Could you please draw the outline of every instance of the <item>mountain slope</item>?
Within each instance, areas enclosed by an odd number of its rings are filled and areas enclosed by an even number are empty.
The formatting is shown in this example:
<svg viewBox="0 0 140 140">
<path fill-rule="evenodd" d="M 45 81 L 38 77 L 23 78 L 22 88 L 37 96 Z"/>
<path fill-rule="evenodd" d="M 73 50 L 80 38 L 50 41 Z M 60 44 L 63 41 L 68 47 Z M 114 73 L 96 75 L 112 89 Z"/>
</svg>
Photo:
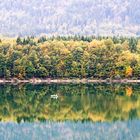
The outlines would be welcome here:
<svg viewBox="0 0 140 140">
<path fill-rule="evenodd" d="M 76 34 L 85 35 L 139 35 L 140 33 L 140 25 L 139 27 L 140 21 L 140 0 L 135 0 L 135 2 L 132 0 L 103 0 L 105 1 L 99 0 L 94 1 L 92 0 L 6 0 L 4 1 L 0 0 L 0 33 L 4 35 L 14 36 L 21 35 L 23 36 L 28 35 L 39 35 L 43 33 L 50 35 L 72 35 Z"/>
</svg>

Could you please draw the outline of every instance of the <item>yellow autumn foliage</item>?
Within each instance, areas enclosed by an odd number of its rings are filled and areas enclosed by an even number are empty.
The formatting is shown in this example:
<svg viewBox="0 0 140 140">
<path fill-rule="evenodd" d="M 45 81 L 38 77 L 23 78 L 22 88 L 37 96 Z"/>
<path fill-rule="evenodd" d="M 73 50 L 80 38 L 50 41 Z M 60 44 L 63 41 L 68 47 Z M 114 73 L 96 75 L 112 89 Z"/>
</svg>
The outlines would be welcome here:
<svg viewBox="0 0 140 140">
<path fill-rule="evenodd" d="M 132 92 L 132 87 L 126 87 L 126 95 L 130 97 L 132 95 L 133 91 Z"/>
<path fill-rule="evenodd" d="M 126 77 L 132 76 L 133 70 L 129 65 L 126 69 L 125 76 L 126 74 Z"/>
</svg>

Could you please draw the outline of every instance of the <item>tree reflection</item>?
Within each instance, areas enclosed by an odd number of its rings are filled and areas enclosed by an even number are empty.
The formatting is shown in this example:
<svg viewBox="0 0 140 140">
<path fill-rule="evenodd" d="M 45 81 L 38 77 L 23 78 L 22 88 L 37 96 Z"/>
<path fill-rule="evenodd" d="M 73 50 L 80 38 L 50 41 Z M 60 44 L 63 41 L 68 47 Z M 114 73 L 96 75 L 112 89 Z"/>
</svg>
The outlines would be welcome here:
<svg viewBox="0 0 140 140">
<path fill-rule="evenodd" d="M 66 85 L 62 84 L 38 85 L 33 85 L 28 84 L 20 86 L 4 85 L 0 85 L 0 121 L 14 121 L 18 122 L 27 121 L 27 122 L 40 121 L 44 122 L 45 120 L 62 121 L 68 120 L 77 121 L 79 120 L 82 121 L 88 120 L 93 121 L 108 121 L 127 120 L 131 119 L 140 118 L 140 93 L 139 95 L 140 87 L 137 85 L 108 85 L 86 84 L 70 84 Z M 49 98 L 51 94 L 56 94 L 60 97 L 57 100 Z"/>
</svg>

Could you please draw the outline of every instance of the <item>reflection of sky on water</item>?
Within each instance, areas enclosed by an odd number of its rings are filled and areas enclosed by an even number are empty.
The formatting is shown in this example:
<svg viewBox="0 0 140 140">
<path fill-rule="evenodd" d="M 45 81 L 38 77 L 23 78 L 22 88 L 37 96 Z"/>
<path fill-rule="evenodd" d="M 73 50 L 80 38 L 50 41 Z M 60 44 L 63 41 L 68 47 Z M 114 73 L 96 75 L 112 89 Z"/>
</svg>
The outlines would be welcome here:
<svg viewBox="0 0 140 140">
<path fill-rule="evenodd" d="M 19 124 L 10 122 L 11 123 L 7 123 L 1 122 L 0 125 L 0 140 L 139 140 L 140 138 L 140 120 L 134 120 L 130 121 L 122 122 L 120 121 L 112 123 L 101 123 L 83 122 L 85 123 L 79 122 L 74 122 L 70 121 L 64 122 L 48 122 L 48 121 L 44 123 L 23 123 Z"/>
</svg>

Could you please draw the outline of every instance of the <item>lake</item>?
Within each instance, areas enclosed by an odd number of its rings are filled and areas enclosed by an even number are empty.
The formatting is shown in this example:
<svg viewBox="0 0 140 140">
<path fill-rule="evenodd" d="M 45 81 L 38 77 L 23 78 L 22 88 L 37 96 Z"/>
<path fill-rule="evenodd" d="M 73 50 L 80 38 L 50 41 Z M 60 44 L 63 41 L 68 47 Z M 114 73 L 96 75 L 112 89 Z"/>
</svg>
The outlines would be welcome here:
<svg viewBox="0 0 140 140">
<path fill-rule="evenodd" d="M 140 138 L 140 86 L 137 84 L 51 84 L 33 85 L 29 84 L 17 85 L 0 85 L 0 140 L 139 140 Z M 51 95 L 58 95 L 58 98 L 56 99 L 51 98 Z"/>
</svg>

